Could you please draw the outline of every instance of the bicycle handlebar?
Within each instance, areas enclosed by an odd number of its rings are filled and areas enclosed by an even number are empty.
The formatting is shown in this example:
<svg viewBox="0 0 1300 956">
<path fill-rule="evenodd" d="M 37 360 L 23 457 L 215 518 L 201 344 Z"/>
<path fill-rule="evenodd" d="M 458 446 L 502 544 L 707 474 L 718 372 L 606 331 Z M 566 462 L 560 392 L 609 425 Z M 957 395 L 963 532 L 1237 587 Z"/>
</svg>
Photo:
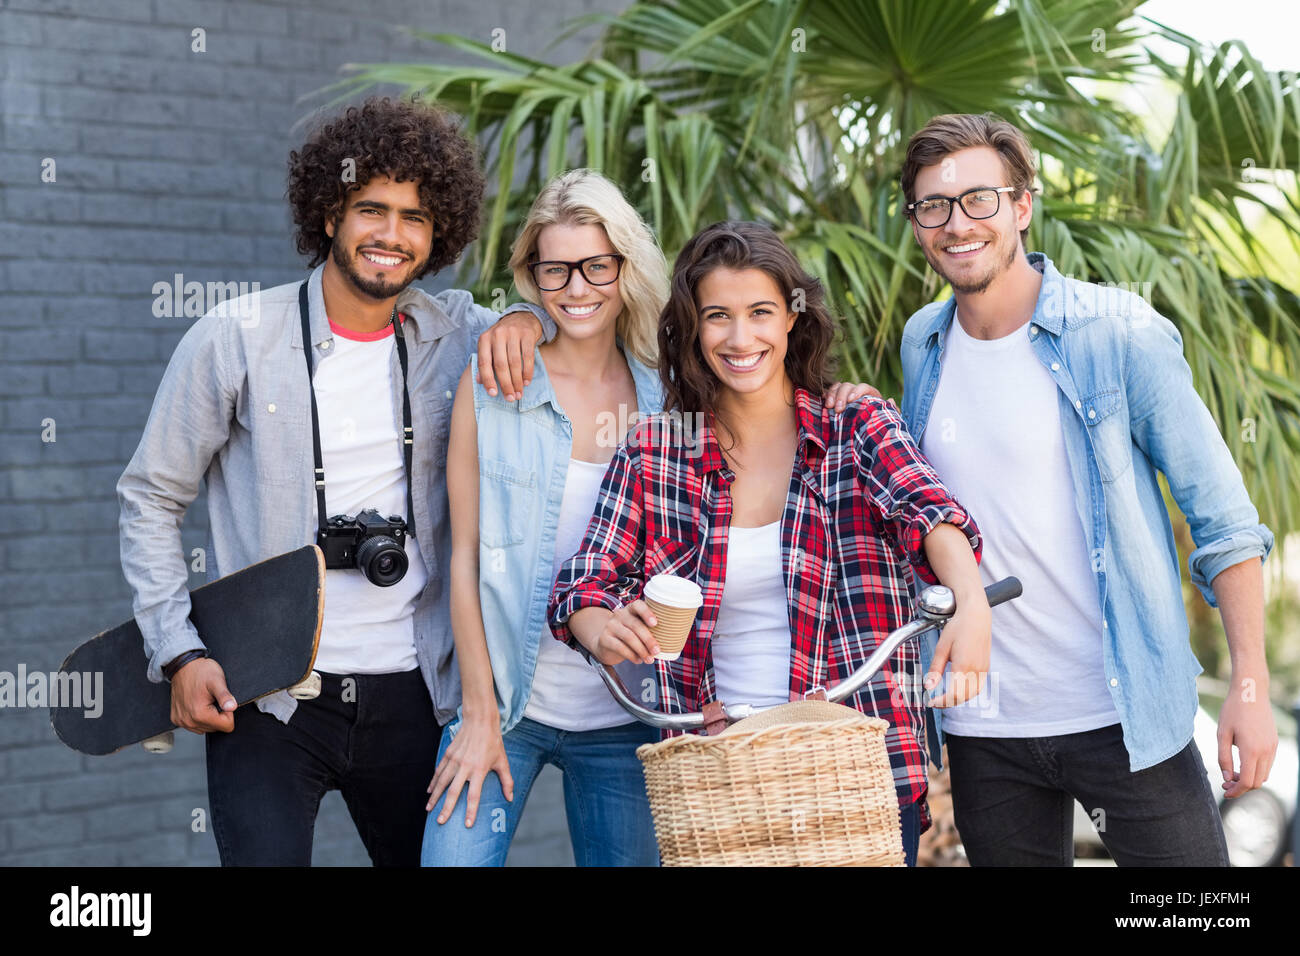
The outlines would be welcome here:
<svg viewBox="0 0 1300 956">
<path fill-rule="evenodd" d="M 827 690 L 826 700 L 838 703 L 851 696 L 872 679 L 897 648 L 903 643 L 933 628 L 941 629 L 956 611 L 955 596 L 950 589 L 940 584 L 924 588 L 918 600 L 918 615 L 909 623 L 891 633 L 852 675 Z M 703 727 L 706 720 L 701 712 L 668 714 L 648 709 L 635 702 L 612 665 L 605 665 L 594 659 L 588 650 L 579 644 L 577 649 L 598 673 L 618 703 L 631 715 L 643 723 L 662 729 L 691 730 Z M 985 594 L 991 608 L 1022 595 L 1022 584 L 1016 577 L 1007 577 L 985 588 Z M 723 710 L 729 723 L 771 709 L 747 704 L 723 704 Z"/>
</svg>

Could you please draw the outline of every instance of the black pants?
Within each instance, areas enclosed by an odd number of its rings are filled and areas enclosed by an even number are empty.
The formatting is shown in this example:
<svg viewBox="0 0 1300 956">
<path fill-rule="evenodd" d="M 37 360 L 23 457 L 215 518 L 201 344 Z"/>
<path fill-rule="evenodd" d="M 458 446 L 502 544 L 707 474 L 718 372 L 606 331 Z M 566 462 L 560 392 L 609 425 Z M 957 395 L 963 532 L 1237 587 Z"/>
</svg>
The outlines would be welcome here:
<svg viewBox="0 0 1300 956">
<path fill-rule="evenodd" d="M 224 866 L 310 865 L 314 827 L 320 802 L 327 790 L 340 789 L 366 850 L 375 866 L 418 866 L 426 815 L 427 787 L 433 775 L 441 732 L 419 669 L 397 674 L 343 676 L 323 674 L 320 697 L 300 702 L 288 725 L 248 704 L 235 712 L 234 732 L 206 734 L 209 804 L 221 861 Z"/>
<path fill-rule="evenodd" d="M 1195 741 L 1169 759 L 1138 772 L 1132 772 L 1119 723 L 1092 731 L 1040 738 L 983 738 L 946 735 L 955 823 L 972 866 L 1070 866 L 1073 860 L 1073 805 L 1076 798 L 1094 821 L 1104 845 L 1120 866 L 1228 866 L 1227 850 L 1219 812 Z"/>
</svg>

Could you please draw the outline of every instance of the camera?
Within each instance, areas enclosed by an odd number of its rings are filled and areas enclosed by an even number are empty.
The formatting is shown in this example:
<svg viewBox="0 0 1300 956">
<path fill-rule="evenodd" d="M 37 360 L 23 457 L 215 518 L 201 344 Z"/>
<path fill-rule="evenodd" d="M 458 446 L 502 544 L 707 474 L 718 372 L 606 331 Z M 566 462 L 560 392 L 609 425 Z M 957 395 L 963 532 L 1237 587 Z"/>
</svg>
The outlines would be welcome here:
<svg viewBox="0 0 1300 956">
<path fill-rule="evenodd" d="M 402 580 L 409 566 L 404 547 L 407 530 L 406 522 L 399 516 L 383 517 L 375 508 L 360 511 L 354 518 L 339 514 L 328 519 L 325 530 L 318 532 L 318 543 L 324 554 L 326 569 L 356 569 L 362 572 L 371 583 L 380 587 L 392 586 Z"/>
</svg>

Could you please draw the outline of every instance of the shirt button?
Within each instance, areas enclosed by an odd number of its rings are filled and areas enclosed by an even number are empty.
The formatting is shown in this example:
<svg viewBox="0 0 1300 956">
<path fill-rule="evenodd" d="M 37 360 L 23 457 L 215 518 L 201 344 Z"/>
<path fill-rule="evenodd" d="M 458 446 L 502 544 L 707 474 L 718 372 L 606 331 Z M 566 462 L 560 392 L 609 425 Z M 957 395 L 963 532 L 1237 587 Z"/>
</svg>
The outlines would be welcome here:
<svg viewBox="0 0 1300 956">
<path fill-rule="evenodd" d="M 1036 325 L 1031 325 L 1030 332 L 1031 336 L 1036 336 L 1039 330 Z"/>
<path fill-rule="evenodd" d="M 331 348 L 331 340 L 326 340 L 322 342 L 320 347 L 324 350 Z"/>
<path fill-rule="evenodd" d="M 1074 405 L 1076 409 L 1081 409 L 1081 402 L 1079 401 L 1075 401 Z"/>
<path fill-rule="evenodd" d="M 1117 679 L 1113 678 L 1111 678 L 1109 682 L 1110 686 L 1114 687 L 1118 685 L 1118 683 Z"/>
<path fill-rule="evenodd" d="M 268 413 L 274 414 L 276 410 L 276 406 L 274 403 L 270 403 L 267 407 Z"/>
<path fill-rule="evenodd" d="M 1108 629 L 1108 623 L 1107 621 L 1103 621 L 1103 629 Z"/>
<path fill-rule="evenodd" d="M 453 398 L 453 393 L 449 390 L 445 392 L 445 396 L 448 400 Z"/>
<path fill-rule="evenodd" d="M 1051 366 L 1051 371 L 1060 371 L 1060 364 L 1055 362 Z"/>
<path fill-rule="evenodd" d="M 1088 415 L 1089 419 L 1096 419 L 1096 414 L 1095 409 L 1088 409 Z"/>
</svg>

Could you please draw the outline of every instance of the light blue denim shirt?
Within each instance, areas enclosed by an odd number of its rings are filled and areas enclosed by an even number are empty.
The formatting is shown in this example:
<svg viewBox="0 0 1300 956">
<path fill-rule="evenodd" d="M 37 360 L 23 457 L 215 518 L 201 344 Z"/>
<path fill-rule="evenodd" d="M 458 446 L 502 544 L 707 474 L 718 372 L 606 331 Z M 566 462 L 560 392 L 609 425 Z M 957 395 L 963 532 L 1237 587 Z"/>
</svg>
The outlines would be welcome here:
<svg viewBox="0 0 1300 956">
<path fill-rule="evenodd" d="M 572 424 L 556 396 L 539 349 L 535 354 L 534 375 L 519 401 L 512 403 L 490 395 L 475 381 L 474 394 L 479 460 L 479 597 L 499 709 L 501 733 L 506 735 L 522 717 L 531 692 L 540 640 L 547 628 L 545 614 L 553 583 L 552 571 L 557 529 L 572 446 Z M 638 417 L 661 412 L 664 392 L 657 371 L 624 354 L 635 384 Z M 606 425 L 613 440 L 622 443 L 631 409 Z M 463 715 L 460 709 L 447 733 L 455 735 Z M 477 377 L 477 357 L 473 357 L 473 375 Z"/>
<path fill-rule="evenodd" d="M 1186 516 L 1196 548 L 1189 560 L 1191 580 L 1213 607 L 1217 605 L 1209 583 L 1226 567 L 1270 553 L 1274 539 L 1249 499 L 1240 474 L 1208 410 L 1194 388 L 1177 329 L 1134 293 L 1066 278 L 1039 252 L 1028 259 L 1044 275 L 1034 314 L 1023 332 L 1057 385 L 1065 447 L 1102 611 L 1104 676 L 1120 718 L 1132 772 L 1150 767 L 1180 752 L 1191 739 L 1197 703 L 1195 678 L 1202 670 L 1190 648 L 1173 533 L 1156 472 L 1164 472 L 1175 501 Z M 944 338 L 955 313 L 955 299 L 925 306 L 907 321 L 901 347 L 904 387 L 902 412 L 908 428 L 920 443 L 939 382 Z M 930 737 L 931 758 L 939 765 L 943 711 L 931 709 L 934 733 Z M 937 639 L 932 635 L 922 644 L 922 662 L 928 668 Z"/>
</svg>

